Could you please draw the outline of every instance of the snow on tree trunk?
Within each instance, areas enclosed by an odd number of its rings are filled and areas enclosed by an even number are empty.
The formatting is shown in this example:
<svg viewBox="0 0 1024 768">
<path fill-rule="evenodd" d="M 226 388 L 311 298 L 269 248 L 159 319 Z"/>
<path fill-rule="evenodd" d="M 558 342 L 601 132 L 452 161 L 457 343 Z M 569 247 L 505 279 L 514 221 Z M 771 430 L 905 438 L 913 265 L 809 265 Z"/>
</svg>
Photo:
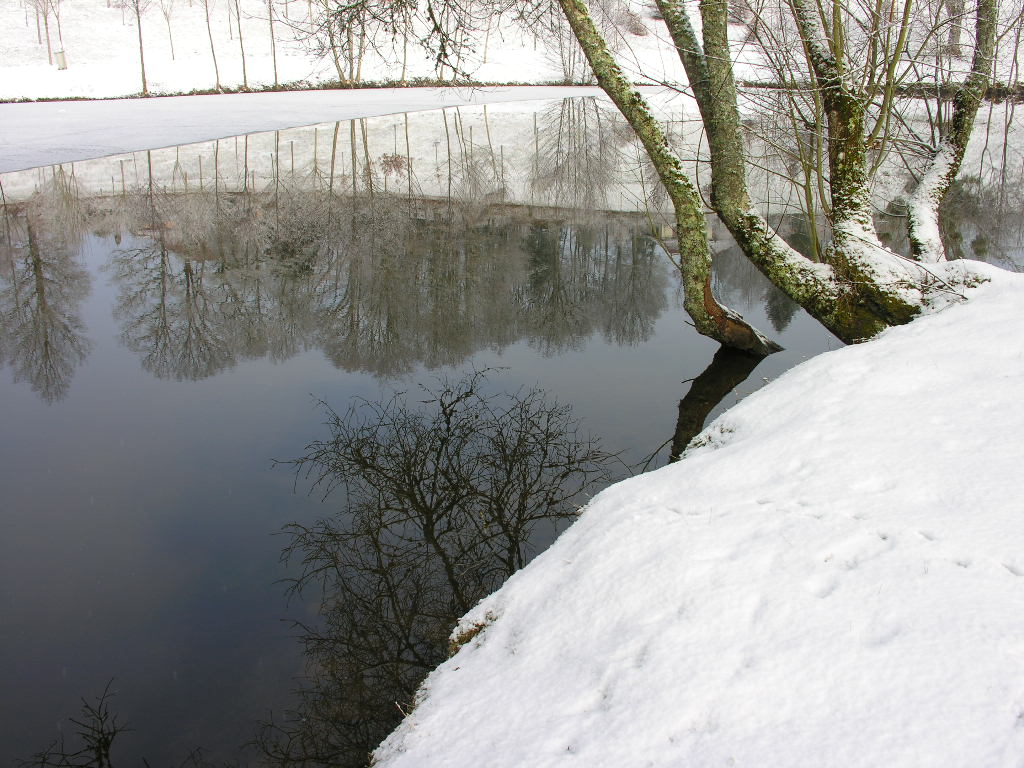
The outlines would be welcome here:
<svg viewBox="0 0 1024 768">
<path fill-rule="evenodd" d="M 910 267 L 880 242 L 873 221 L 873 210 L 870 199 L 865 129 L 866 109 L 863 95 L 846 74 L 841 36 L 834 35 L 830 45 L 821 28 L 817 6 L 806 0 L 793 0 L 794 17 L 806 46 L 808 62 L 827 117 L 829 184 L 833 238 L 827 257 L 840 280 L 851 286 L 859 302 L 878 318 L 882 326 L 906 323 L 921 311 L 924 298 L 917 286 L 922 282 L 923 273 Z"/>
<path fill-rule="evenodd" d="M 746 164 L 728 36 L 728 4 L 723 0 L 702 0 L 700 7 L 703 41 L 698 39 L 684 7 L 678 0 L 658 0 L 657 5 L 675 44 L 700 110 L 708 139 L 712 176 L 711 205 L 745 254 L 766 277 L 843 340 L 852 341 L 870 337 L 886 326 L 858 296 L 839 280 L 832 266 L 812 262 L 794 249 L 775 233 L 761 214 L 751 205 L 745 177 Z"/>
<path fill-rule="evenodd" d="M 958 170 L 959 163 L 956 157 L 957 151 L 949 141 L 942 141 L 924 176 L 915 191 L 909 202 L 908 219 L 908 236 L 913 256 L 920 261 L 930 263 L 937 263 L 945 260 L 945 253 L 940 231 L 938 217 L 940 205 Z"/>
<path fill-rule="evenodd" d="M 980 104 L 988 87 L 994 57 L 997 11 L 996 0 L 978 0 L 976 7 L 975 41 L 971 72 L 963 84 L 958 88 L 953 100 L 953 113 L 948 133 L 940 142 L 922 179 L 910 201 L 909 209 L 908 232 L 913 257 L 922 262 L 937 263 L 946 259 L 938 223 L 939 208 L 958 172 L 970 137 Z"/>
</svg>

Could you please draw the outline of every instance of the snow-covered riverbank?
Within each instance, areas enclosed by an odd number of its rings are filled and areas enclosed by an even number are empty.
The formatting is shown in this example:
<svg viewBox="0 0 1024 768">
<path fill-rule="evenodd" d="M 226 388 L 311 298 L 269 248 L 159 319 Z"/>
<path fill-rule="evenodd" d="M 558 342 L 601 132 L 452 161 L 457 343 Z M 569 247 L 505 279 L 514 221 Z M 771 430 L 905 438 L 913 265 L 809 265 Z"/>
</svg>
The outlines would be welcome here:
<svg viewBox="0 0 1024 768">
<path fill-rule="evenodd" d="M 679 464 L 614 486 L 601 495 L 558 543 L 465 618 L 458 631 L 466 646 L 429 678 L 416 711 L 377 753 L 385 766 L 544 766 L 572 762 L 587 766 L 1017 766 L 1024 751 L 1024 507 L 1020 491 L 1024 343 L 1017 332 L 1024 278 L 979 265 L 991 278 L 969 302 L 888 332 L 875 341 L 815 358 L 733 408 L 705 433 L 704 443 Z M 274 93 L 144 100 L 0 105 L 0 172 L 287 127 L 446 106 L 596 94 L 596 90 L 534 87 L 479 91 L 424 89 Z M 25 91 L 51 95 L 63 74 L 48 70 Z M 127 73 L 120 80 L 97 81 L 122 94 L 129 87 Z"/>
<path fill-rule="evenodd" d="M 682 462 L 616 485 L 597 497 L 555 545 L 464 618 L 458 629 L 466 645 L 427 680 L 415 711 L 377 752 L 378 766 L 743 766 L 1017 766 L 1024 749 L 1024 506 L 1020 488 L 1024 344 L 1017 333 L 1024 278 L 979 265 L 991 278 L 968 302 L 887 332 L 872 342 L 824 354 L 794 369 L 723 415 Z"/>
</svg>

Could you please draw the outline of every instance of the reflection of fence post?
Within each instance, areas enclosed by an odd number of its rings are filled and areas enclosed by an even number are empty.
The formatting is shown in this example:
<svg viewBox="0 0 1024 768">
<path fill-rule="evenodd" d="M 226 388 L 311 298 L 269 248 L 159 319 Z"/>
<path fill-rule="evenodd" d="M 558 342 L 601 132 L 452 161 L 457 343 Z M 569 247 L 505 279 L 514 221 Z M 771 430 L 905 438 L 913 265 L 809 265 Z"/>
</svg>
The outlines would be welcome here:
<svg viewBox="0 0 1024 768">
<path fill-rule="evenodd" d="M 275 202 L 275 208 L 276 214 L 279 218 L 279 187 L 280 165 L 280 131 L 275 131 L 275 150 L 273 162 L 274 168 Z"/>
<path fill-rule="evenodd" d="M 451 145 L 451 140 L 450 136 L 446 110 L 442 108 L 442 114 L 445 130 L 447 149 L 447 179 L 448 183 L 447 188 L 447 200 L 450 213 L 452 200 L 452 187 L 453 183 L 452 176 Z"/>
<path fill-rule="evenodd" d="M 340 128 L 340 121 L 336 121 L 333 134 L 331 157 L 331 164 L 329 178 L 329 192 L 333 190 L 333 186 L 335 173 L 335 168 L 337 149 L 337 141 Z"/>
<path fill-rule="evenodd" d="M 502 180 L 503 187 L 503 172 L 500 173 L 498 169 L 495 165 L 496 163 L 493 150 L 493 144 L 489 124 L 489 120 L 486 103 L 483 107 L 483 115 L 485 131 L 487 139 L 488 149 L 490 156 L 494 177 L 496 181 Z"/>
<path fill-rule="evenodd" d="M 314 126 L 314 135 L 312 163 L 312 171 L 314 184 L 314 188 L 316 187 L 316 183 L 319 175 L 318 158 L 318 129 Z"/>
<path fill-rule="evenodd" d="M 219 156 L 220 140 L 218 139 L 215 144 L 215 188 L 215 199 L 218 210 L 219 210 Z"/>
<path fill-rule="evenodd" d="M 350 141 L 351 182 L 353 199 L 357 195 L 358 187 L 357 181 L 358 173 L 358 159 L 357 148 L 356 125 L 355 118 L 350 121 L 349 137 Z"/>
<path fill-rule="evenodd" d="M 409 131 L 409 119 L 408 112 L 404 113 L 405 123 L 406 157 L 407 162 L 406 167 L 407 177 L 408 197 L 411 202 L 412 197 L 412 164 Z"/>
<path fill-rule="evenodd" d="M 366 188 L 369 194 L 370 198 L 373 198 L 374 192 L 372 174 L 373 170 L 372 163 L 368 141 L 366 122 L 366 118 L 360 118 L 360 129 L 362 140 L 364 156 L 366 179 Z"/>
<path fill-rule="evenodd" d="M 534 180 L 539 179 L 539 132 L 537 116 L 537 112 L 534 110 L 533 118 L 535 146 L 534 165 L 534 172 L 533 176 Z M 533 195 L 533 190 L 536 184 L 532 184 L 531 187 L 531 203 L 535 202 Z"/>
</svg>

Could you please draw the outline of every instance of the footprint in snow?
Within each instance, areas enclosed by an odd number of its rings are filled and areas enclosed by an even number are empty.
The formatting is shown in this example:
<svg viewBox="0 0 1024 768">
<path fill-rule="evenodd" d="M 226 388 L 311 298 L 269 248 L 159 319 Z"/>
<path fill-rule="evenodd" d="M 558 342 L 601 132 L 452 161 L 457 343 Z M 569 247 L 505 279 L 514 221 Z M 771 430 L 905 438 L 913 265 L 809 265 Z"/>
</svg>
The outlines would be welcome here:
<svg viewBox="0 0 1024 768">
<path fill-rule="evenodd" d="M 839 585 L 838 579 L 829 576 L 811 578 L 805 585 L 811 594 L 820 599 L 825 599 L 835 592 Z"/>
<path fill-rule="evenodd" d="M 868 633 L 865 639 L 865 644 L 870 647 L 880 647 L 888 644 L 902 633 L 902 628 L 895 625 L 877 627 Z"/>
</svg>

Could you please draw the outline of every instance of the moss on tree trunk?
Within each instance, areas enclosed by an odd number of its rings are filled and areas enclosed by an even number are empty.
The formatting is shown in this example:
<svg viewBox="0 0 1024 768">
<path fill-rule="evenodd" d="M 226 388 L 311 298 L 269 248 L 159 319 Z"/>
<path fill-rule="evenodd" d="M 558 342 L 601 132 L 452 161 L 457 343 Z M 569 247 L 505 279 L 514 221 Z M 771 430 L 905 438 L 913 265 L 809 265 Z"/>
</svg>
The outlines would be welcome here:
<svg viewBox="0 0 1024 768">
<path fill-rule="evenodd" d="M 762 355 L 777 351 L 778 347 L 770 342 L 738 316 L 722 307 L 713 295 L 711 287 L 711 260 L 705 219 L 698 195 L 692 184 L 684 174 L 679 160 L 669 147 L 665 136 L 643 98 L 629 83 L 614 60 L 605 41 L 596 28 L 582 0 L 559 0 L 560 6 L 594 73 L 599 85 L 608 95 L 630 125 L 644 147 L 674 206 L 684 289 L 684 306 L 699 332 L 728 346 Z"/>
</svg>

